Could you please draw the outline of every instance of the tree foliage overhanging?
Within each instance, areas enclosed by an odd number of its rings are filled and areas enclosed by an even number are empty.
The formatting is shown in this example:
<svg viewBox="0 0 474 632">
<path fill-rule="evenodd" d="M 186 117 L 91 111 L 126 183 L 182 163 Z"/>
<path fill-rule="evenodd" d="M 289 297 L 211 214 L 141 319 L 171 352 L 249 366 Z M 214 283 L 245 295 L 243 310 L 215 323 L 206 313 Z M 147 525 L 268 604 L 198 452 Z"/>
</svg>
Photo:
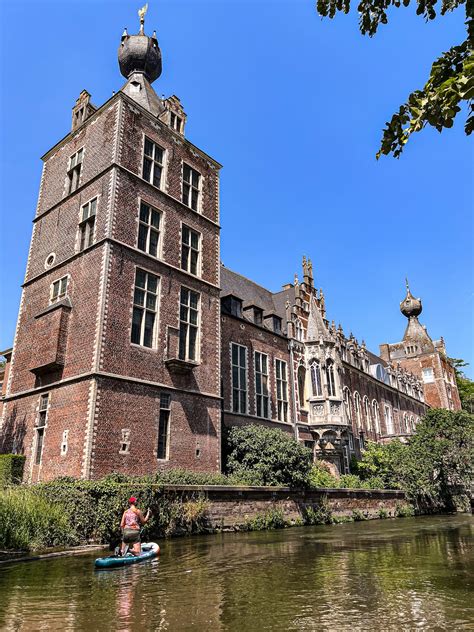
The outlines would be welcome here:
<svg viewBox="0 0 474 632">
<path fill-rule="evenodd" d="M 461 110 L 464 101 L 467 106 L 466 135 L 470 135 L 474 129 L 474 0 L 441 0 L 440 14 L 444 15 L 465 4 L 467 37 L 465 41 L 452 47 L 444 53 L 433 63 L 429 77 L 423 89 L 412 92 L 406 101 L 386 124 L 377 157 L 390 154 L 398 158 L 401 154 L 412 133 L 421 131 L 428 124 L 440 131 L 453 126 L 454 119 Z M 359 27 L 362 34 L 372 36 L 376 33 L 380 24 L 388 24 L 387 10 L 391 7 L 407 7 L 411 0 L 360 0 L 358 7 L 359 17 Z M 332 18 L 339 12 L 349 13 L 351 0 L 317 0 L 316 9 L 321 16 Z M 423 16 L 427 21 L 436 19 L 438 0 L 417 0 L 417 14 Z"/>
<path fill-rule="evenodd" d="M 464 411 L 450 411 L 443 409 L 430 409 L 416 427 L 416 432 L 406 445 L 397 440 L 385 445 L 370 443 L 361 462 L 354 464 L 357 473 L 362 479 L 376 475 L 382 478 L 386 487 L 404 489 L 410 499 L 420 511 L 428 511 L 468 509 L 474 472 L 474 416 Z"/>
<path fill-rule="evenodd" d="M 455 371 L 456 377 L 456 382 L 460 398 L 462 409 L 474 415 L 474 381 L 467 377 L 462 369 L 470 364 L 461 359 L 449 358 L 449 360 Z"/>
</svg>

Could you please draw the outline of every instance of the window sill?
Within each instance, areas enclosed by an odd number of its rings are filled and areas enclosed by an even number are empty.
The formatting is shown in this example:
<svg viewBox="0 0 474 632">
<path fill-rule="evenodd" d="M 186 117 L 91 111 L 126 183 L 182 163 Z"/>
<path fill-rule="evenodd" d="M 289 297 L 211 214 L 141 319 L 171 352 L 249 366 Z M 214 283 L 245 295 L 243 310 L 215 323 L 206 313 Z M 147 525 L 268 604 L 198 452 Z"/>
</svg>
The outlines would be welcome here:
<svg viewBox="0 0 474 632">
<path fill-rule="evenodd" d="M 189 373 L 199 366 L 200 362 L 188 360 L 184 360 L 177 358 L 171 358 L 165 360 L 165 364 L 170 372 L 181 374 Z"/>
</svg>

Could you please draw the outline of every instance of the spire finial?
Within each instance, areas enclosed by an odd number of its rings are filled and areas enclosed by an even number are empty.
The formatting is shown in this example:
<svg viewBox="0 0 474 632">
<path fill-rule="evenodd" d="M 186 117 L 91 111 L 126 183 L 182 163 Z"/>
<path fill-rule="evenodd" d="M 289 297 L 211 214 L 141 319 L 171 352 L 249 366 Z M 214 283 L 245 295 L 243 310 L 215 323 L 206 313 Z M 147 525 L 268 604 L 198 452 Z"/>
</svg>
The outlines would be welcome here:
<svg viewBox="0 0 474 632">
<path fill-rule="evenodd" d="M 405 278 L 406 284 L 407 293 L 410 292 L 409 284 L 408 279 L 407 277 Z"/>
<path fill-rule="evenodd" d="M 139 33 L 140 35 L 144 35 L 144 26 L 145 16 L 147 12 L 148 8 L 148 3 L 147 3 L 138 11 L 138 15 L 140 19 L 140 29 Z"/>
</svg>

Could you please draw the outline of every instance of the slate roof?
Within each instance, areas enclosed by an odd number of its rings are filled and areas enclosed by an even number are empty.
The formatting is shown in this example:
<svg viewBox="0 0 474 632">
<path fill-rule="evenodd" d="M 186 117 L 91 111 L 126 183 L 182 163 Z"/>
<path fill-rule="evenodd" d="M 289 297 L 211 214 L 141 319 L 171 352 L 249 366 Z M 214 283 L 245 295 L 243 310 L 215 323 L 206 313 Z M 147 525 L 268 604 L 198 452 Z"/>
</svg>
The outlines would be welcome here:
<svg viewBox="0 0 474 632">
<path fill-rule="evenodd" d="M 243 307 L 254 305 L 263 309 L 265 315 L 274 313 L 283 319 L 282 325 L 286 324 L 286 313 L 285 308 L 286 296 L 285 292 L 272 293 L 272 292 L 254 282 L 222 265 L 221 266 L 221 297 L 231 294 L 239 298 L 243 301 Z"/>
</svg>

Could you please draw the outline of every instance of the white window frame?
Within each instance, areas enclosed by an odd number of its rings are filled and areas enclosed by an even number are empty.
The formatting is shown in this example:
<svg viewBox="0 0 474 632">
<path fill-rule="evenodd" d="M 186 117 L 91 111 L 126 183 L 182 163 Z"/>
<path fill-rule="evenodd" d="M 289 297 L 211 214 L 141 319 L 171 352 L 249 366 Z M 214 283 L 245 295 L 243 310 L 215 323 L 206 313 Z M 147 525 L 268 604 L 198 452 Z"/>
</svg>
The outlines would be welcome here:
<svg viewBox="0 0 474 632">
<path fill-rule="evenodd" d="M 57 279 L 51 283 L 50 290 L 50 304 L 56 303 L 63 299 L 68 295 L 69 279 L 69 274 L 66 275 Z M 56 285 L 58 288 L 58 292 L 55 296 L 55 289 Z"/>
<path fill-rule="evenodd" d="M 125 455 L 130 453 L 130 447 L 131 439 L 130 441 L 131 430 L 128 428 L 122 428 L 121 431 L 121 438 L 120 445 L 119 454 Z"/>
<path fill-rule="evenodd" d="M 80 206 L 80 213 L 78 227 L 78 232 L 77 251 L 82 252 L 94 244 L 96 231 L 96 222 L 98 202 L 99 196 L 97 195 Z M 88 213 L 86 217 L 84 217 L 84 210 L 88 208 Z M 83 240 L 83 234 L 84 236 L 84 245 L 82 244 Z"/>
<path fill-rule="evenodd" d="M 359 392 L 355 391 L 353 396 L 354 404 L 355 415 L 356 425 L 358 429 L 362 428 L 361 402 L 361 398 Z"/>
<path fill-rule="evenodd" d="M 68 440 L 69 430 L 64 430 L 63 432 L 60 452 L 61 456 L 65 456 L 67 454 L 68 450 Z"/>
<path fill-rule="evenodd" d="M 288 399 L 288 375 L 287 362 L 276 357 L 275 362 L 275 379 L 276 385 L 277 413 L 277 420 L 284 422 L 289 422 Z"/>
<path fill-rule="evenodd" d="M 42 459 L 44 450 L 46 430 L 48 424 L 48 420 L 50 404 L 50 392 L 46 393 L 42 393 L 39 398 L 38 407 L 38 412 L 35 425 L 35 434 L 34 457 L 33 464 L 39 467 L 42 463 Z M 41 434 L 41 444 L 40 441 L 40 432 Z"/>
<path fill-rule="evenodd" d="M 203 183 L 203 178 L 202 174 L 190 165 L 183 161 L 182 166 L 182 192 L 181 199 L 184 204 L 196 212 L 201 213 Z M 193 198 L 192 194 L 194 190 L 196 193 L 197 201 L 196 208 L 192 207 Z M 185 180 L 185 168 L 190 169 L 190 181 Z M 193 182 L 193 174 L 197 174 L 198 179 L 197 187 Z M 188 187 L 187 191 L 185 194 L 186 187 Z"/>
<path fill-rule="evenodd" d="M 394 434 L 394 429 L 393 418 L 392 409 L 390 405 L 386 404 L 384 404 L 384 415 L 386 428 L 386 432 L 389 436 Z"/>
<path fill-rule="evenodd" d="M 377 434 L 380 434 L 380 409 L 379 404 L 376 399 L 372 400 L 372 407 L 374 423 L 374 428 Z"/>
<path fill-rule="evenodd" d="M 423 367 L 422 370 L 422 378 L 424 383 L 433 383 L 435 382 L 434 371 L 432 367 Z"/>
<path fill-rule="evenodd" d="M 323 381 L 321 368 L 321 364 L 317 359 L 311 362 L 310 368 L 310 372 L 312 393 L 313 397 L 323 397 Z M 319 376 L 319 382 L 318 379 L 318 374 Z"/>
<path fill-rule="evenodd" d="M 165 175 L 165 162 L 166 150 L 160 145 L 149 137 L 144 134 L 143 147 L 142 170 L 141 172 L 142 178 L 153 186 L 161 190 L 164 190 L 163 183 Z M 151 162 L 149 178 L 145 177 L 145 162 L 147 161 Z M 152 144 L 152 155 L 145 153 L 147 141 Z M 157 185 L 154 181 L 157 167 L 160 171 L 159 182 Z M 161 162 L 156 157 L 156 147 L 161 153 Z"/>
<path fill-rule="evenodd" d="M 255 411 L 258 418 L 271 419 L 270 397 L 269 380 L 269 358 L 268 354 L 256 350 L 254 353 L 255 381 Z M 266 372 L 263 371 L 263 358 L 265 358 Z M 258 383 L 257 376 L 260 376 L 260 388 L 258 388 Z M 265 403 L 267 415 L 265 417 Z M 259 356 L 259 363 L 257 360 L 257 356 Z M 261 413 L 259 415 L 259 408 Z"/>
<path fill-rule="evenodd" d="M 231 409 L 232 413 L 248 414 L 248 349 L 246 346 L 231 342 L 230 347 L 231 381 Z M 244 350 L 244 366 L 241 365 L 241 350 Z M 234 363 L 234 348 L 237 349 L 237 364 Z M 234 380 L 234 369 L 236 369 L 238 376 L 237 385 Z M 243 393 L 245 397 L 245 405 L 243 410 L 241 397 Z M 237 401 L 235 397 L 235 391 L 237 391 Z M 242 378 L 242 370 L 244 374 Z"/>
<path fill-rule="evenodd" d="M 138 346 L 149 349 L 156 349 L 157 338 L 161 282 L 161 278 L 154 273 L 137 266 L 135 270 L 132 298 L 132 314 L 130 334 L 130 340 L 132 345 Z M 148 312 L 154 314 L 151 345 L 145 345 L 145 325 Z M 139 342 L 133 341 L 135 312 L 142 311 L 140 322 Z M 142 272 L 145 276 L 145 287 L 143 288 L 137 285 L 138 272 Z M 149 277 L 156 277 L 156 293 L 148 289 L 149 285 Z M 155 297 L 155 308 L 149 307 L 148 295 Z M 137 299 L 137 292 L 143 292 L 143 300 L 141 304 Z"/>
<path fill-rule="evenodd" d="M 200 356 L 200 334 L 201 312 L 201 293 L 185 286 L 181 286 L 179 294 L 179 359 L 186 361 L 199 362 Z M 190 338 L 189 334 L 191 328 L 196 329 L 196 335 L 194 348 L 195 353 L 193 358 L 190 353 Z M 191 294 L 197 295 L 197 308 L 191 307 Z M 186 305 L 182 302 L 183 291 L 188 292 L 188 301 Z M 185 354 L 182 353 L 182 331 L 185 331 L 184 340 Z M 191 312 L 196 312 L 196 323 L 193 323 L 190 318 Z M 187 315 L 186 319 L 182 319 L 182 310 L 183 306 L 187 311 Z"/>
<path fill-rule="evenodd" d="M 201 263 L 202 237 L 202 233 L 186 224 L 181 223 L 181 268 L 194 276 L 201 276 Z M 193 252 L 197 254 L 196 270 L 194 273 L 191 269 L 192 254 Z M 197 235 L 197 249 L 192 244 L 192 234 Z M 184 237 L 185 229 L 189 232 L 189 243 L 185 243 Z M 185 257 L 185 249 L 187 249 L 187 253 Z"/>
<path fill-rule="evenodd" d="M 352 425 L 352 399 L 350 391 L 348 387 L 346 386 L 343 390 L 343 396 L 344 406 L 348 419 L 349 425 Z"/>
<path fill-rule="evenodd" d="M 367 396 L 364 396 L 363 401 L 363 406 L 367 430 L 370 431 L 372 430 L 372 424 L 371 415 L 370 404 L 369 400 Z"/>
<path fill-rule="evenodd" d="M 162 233 L 163 213 L 147 202 L 143 199 L 139 199 L 138 218 L 137 241 L 137 249 L 155 258 L 160 258 L 161 256 Z M 154 254 L 150 251 L 151 237 L 153 233 L 157 234 L 157 239 L 156 254 Z M 140 232 L 142 226 L 145 227 L 146 233 L 144 249 L 140 247 Z M 146 207 L 148 210 L 148 220 L 146 221 L 142 219 L 142 207 Z M 153 213 L 158 216 L 158 228 L 152 224 Z"/>
<path fill-rule="evenodd" d="M 160 402 L 157 430 L 156 455 L 158 461 L 168 461 L 170 453 L 170 439 L 171 417 L 171 395 L 168 393 L 161 393 L 159 402 Z M 160 437 L 164 436 L 164 450 L 165 456 L 160 456 Z M 164 433 L 160 433 L 162 421 L 166 417 L 166 430 Z M 162 418 L 162 413 L 164 414 Z"/>
<path fill-rule="evenodd" d="M 334 363 L 331 359 L 327 359 L 325 365 L 326 386 L 328 397 L 336 397 L 337 393 L 336 378 Z"/>
<path fill-rule="evenodd" d="M 82 167 L 84 156 L 84 147 L 80 147 L 74 154 L 70 156 L 68 163 L 67 176 L 67 195 L 69 195 L 76 191 L 80 186 L 81 183 Z"/>
</svg>

